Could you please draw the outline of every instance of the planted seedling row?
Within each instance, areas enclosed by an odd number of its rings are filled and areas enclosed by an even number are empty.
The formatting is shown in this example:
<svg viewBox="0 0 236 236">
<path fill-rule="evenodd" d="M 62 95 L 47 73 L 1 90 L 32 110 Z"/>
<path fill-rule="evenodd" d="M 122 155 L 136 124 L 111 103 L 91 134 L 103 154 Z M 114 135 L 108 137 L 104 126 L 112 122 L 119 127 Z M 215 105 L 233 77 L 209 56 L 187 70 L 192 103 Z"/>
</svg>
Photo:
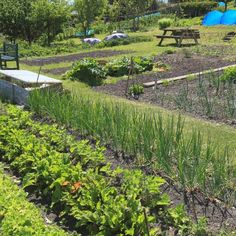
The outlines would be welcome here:
<svg viewBox="0 0 236 236">
<path fill-rule="evenodd" d="M 62 224 L 69 226 L 72 229 L 83 235 L 113 235 L 117 234 L 126 235 L 155 235 L 159 233 L 167 232 L 171 229 L 178 233 L 191 231 L 191 222 L 186 216 L 182 207 L 170 208 L 170 202 L 168 196 L 160 193 L 160 186 L 165 182 L 162 178 L 150 175 L 145 175 L 139 170 L 127 170 L 119 168 L 111 169 L 110 164 L 106 162 L 103 152 L 104 149 L 97 146 L 95 149 L 90 146 L 86 140 L 76 141 L 74 137 L 67 134 L 65 130 L 55 125 L 49 125 L 36 122 L 30 118 L 30 113 L 21 110 L 13 106 L 6 107 L 6 114 L 0 115 L 0 146 L 1 160 L 9 164 L 10 168 L 21 176 L 23 185 L 25 189 L 36 194 L 36 196 L 46 200 L 52 209 L 58 216 Z"/>
</svg>

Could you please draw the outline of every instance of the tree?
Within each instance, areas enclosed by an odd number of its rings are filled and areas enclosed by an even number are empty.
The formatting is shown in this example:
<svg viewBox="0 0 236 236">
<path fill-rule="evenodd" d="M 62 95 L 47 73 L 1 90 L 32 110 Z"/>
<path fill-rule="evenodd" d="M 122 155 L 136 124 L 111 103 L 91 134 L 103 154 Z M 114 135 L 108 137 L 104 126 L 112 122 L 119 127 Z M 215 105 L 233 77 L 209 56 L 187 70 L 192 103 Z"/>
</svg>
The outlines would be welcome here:
<svg viewBox="0 0 236 236">
<path fill-rule="evenodd" d="M 228 0 L 223 0 L 224 4 L 225 2 L 224 11 L 227 11 L 228 5 Z"/>
<path fill-rule="evenodd" d="M 44 34 L 48 35 L 47 36 L 47 40 L 48 44 L 54 39 L 56 35 L 62 31 L 62 27 L 68 18 L 69 14 L 69 8 L 65 0 L 0 0 L 0 32 L 14 40 L 21 38 L 25 40 L 30 44 Z"/>
<path fill-rule="evenodd" d="M 18 38 L 23 38 L 29 42 L 30 43 L 36 38 L 38 37 L 38 33 L 34 30 L 38 31 L 36 26 L 35 25 L 31 20 L 31 16 L 32 10 L 31 4 L 32 0 L 0 0 L 0 31 L 4 34 L 10 37 L 14 41 Z"/>
<path fill-rule="evenodd" d="M 139 26 L 139 17 L 145 14 L 146 12 L 153 3 L 153 0 L 128 0 L 130 1 L 124 0 L 115 0 L 113 4 L 117 4 L 120 8 L 120 14 L 124 14 L 128 19 L 133 19 L 133 29 L 134 31 L 138 30 Z"/>
<path fill-rule="evenodd" d="M 33 3 L 32 2 L 33 13 L 32 20 L 33 22 L 37 22 L 38 27 L 40 28 L 42 33 L 46 34 L 47 38 L 47 43 L 49 46 L 54 39 L 55 39 L 56 35 L 62 32 L 63 32 L 63 28 L 64 24 L 68 22 L 70 15 L 70 9 L 66 1 L 64 0 L 38 0 Z"/>
<path fill-rule="evenodd" d="M 19 38 L 21 38 L 27 41 L 31 45 L 32 42 L 36 40 L 40 37 L 42 33 L 41 28 L 41 23 L 36 21 L 33 16 L 34 14 L 34 9 L 32 5 L 33 2 L 37 2 L 38 0 L 32 1 L 34 0 L 16 0 L 18 1 L 22 2 L 21 3 L 23 14 L 21 21 L 21 25 L 20 28 L 21 32 L 19 36 Z"/>
<path fill-rule="evenodd" d="M 90 27 L 91 23 L 95 20 L 96 17 L 100 16 L 103 12 L 105 5 L 106 7 L 107 0 L 75 0 L 74 7 L 78 15 L 78 21 L 80 24 L 84 32 L 85 37 L 87 33 L 87 32 Z"/>
<path fill-rule="evenodd" d="M 120 8 L 117 2 L 112 3 L 114 4 L 108 4 L 105 10 L 104 15 L 105 16 L 104 21 L 107 25 L 108 23 L 108 29 L 111 34 L 114 29 L 116 29 L 117 30 L 116 26 L 117 28 L 118 26 L 118 30 L 120 30 L 120 20 L 121 22 L 120 13 Z M 118 23 L 117 25 L 114 23 Z"/>
</svg>

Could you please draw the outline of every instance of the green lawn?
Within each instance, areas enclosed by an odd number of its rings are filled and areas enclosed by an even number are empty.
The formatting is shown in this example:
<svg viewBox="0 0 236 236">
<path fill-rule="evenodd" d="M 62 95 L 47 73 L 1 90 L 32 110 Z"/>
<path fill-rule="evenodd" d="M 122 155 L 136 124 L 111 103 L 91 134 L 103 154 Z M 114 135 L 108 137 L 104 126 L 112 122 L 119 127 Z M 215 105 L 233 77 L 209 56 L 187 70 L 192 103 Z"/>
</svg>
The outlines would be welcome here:
<svg viewBox="0 0 236 236">
<path fill-rule="evenodd" d="M 185 124 L 186 133 L 194 127 L 202 131 L 207 138 L 209 136 L 220 144 L 229 144 L 232 149 L 236 149 L 236 144 L 234 141 L 236 138 L 236 130 L 231 127 L 226 125 L 195 118 L 184 114 L 186 125 Z M 130 33 L 131 36 L 149 36 L 154 39 L 150 42 L 146 42 L 130 44 L 131 45 L 118 46 L 110 48 L 106 48 L 104 49 L 121 50 L 132 50 L 135 52 L 130 55 L 138 56 L 142 55 L 143 56 L 154 55 L 159 54 L 164 52 L 168 49 L 175 50 L 183 50 L 180 48 L 178 48 L 172 45 L 158 47 L 157 44 L 158 41 L 153 37 L 153 35 L 162 33 L 157 29 L 152 29 L 147 32 Z M 195 28 L 199 28 L 201 35 L 200 45 L 189 48 L 189 49 L 194 50 L 198 47 L 200 48 L 203 46 L 218 46 L 227 45 L 236 46 L 236 38 L 229 43 L 223 42 L 222 37 L 228 32 L 234 30 L 234 27 L 228 26 L 206 27 L 200 26 L 192 26 Z M 166 116 L 173 115 L 171 114 L 178 115 L 177 112 L 167 110 L 157 106 L 153 106 L 146 104 L 130 102 L 130 101 L 119 98 L 106 95 L 95 92 L 86 86 L 78 82 L 63 81 L 64 87 L 70 90 L 76 90 L 76 92 L 83 94 L 92 94 L 94 98 L 103 96 L 106 98 L 112 99 L 114 101 L 123 101 L 132 105 L 133 106 L 137 106 L 141 109 L 145 109 L 148 107 L 152 110 L 159 112 L 160 111 Z M 43 66 L 44 69 L 48 69 L 69 66 L 72 64 L 69 62 L 63 62 L 65 63 L 53 64 Z M 33 67 L 21 64 L 21 69 L 25 69 L 30 70 L 37 72 L 39 69 L 38 65 Z M 125 55 L 123 55 L 106 58 L 106 60 L 121 57 Z M 163 42 L 165 44 L 171 43 L 170 39 Z M 55 76 L 48 74 L 49 76 L 60 79 L 60 76 Z M 105 35 L 98 35 L 98 38 L 104 38 Z M 80 40 L 74 39 L 76 43 L 80 44 Z M 85 50 L 82 52 L 92 51 L 91 50 Z M 104 50 L 102 49 L 93 49 L 96 50 Z M 209 49 L 209 53 L 211 53 L 211 49 Z M 234 51 L 231 52 L 233 55 Z"/>
</svg>

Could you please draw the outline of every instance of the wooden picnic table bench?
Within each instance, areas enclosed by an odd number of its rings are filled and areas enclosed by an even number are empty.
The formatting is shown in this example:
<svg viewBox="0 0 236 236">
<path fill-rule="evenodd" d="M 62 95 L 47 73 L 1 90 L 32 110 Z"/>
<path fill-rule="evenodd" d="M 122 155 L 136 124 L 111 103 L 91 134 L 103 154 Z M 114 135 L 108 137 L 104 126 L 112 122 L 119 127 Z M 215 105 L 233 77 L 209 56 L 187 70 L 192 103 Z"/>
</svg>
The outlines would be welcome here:
<svg viewBox="0 0 236 236">
<path fill-rule="evenodd" d="M 198 39 L 200 39 L 200 34 L 199 30 L 195 29 L 185 28 L 167 28 L 163 30 L 163 35 L 155 35 L 155 37 L 161 39 L 158 45 L 161 46 L 162 43 L 165 38 L 167 38 L 174 39 L 177 45 L 177 46 L 181 46 L 184 39 L 193 39 L 196 45 L 197 43 L 198 45 Z M 166 33 L 170 33 L 169 35 Z"/>
</svg>

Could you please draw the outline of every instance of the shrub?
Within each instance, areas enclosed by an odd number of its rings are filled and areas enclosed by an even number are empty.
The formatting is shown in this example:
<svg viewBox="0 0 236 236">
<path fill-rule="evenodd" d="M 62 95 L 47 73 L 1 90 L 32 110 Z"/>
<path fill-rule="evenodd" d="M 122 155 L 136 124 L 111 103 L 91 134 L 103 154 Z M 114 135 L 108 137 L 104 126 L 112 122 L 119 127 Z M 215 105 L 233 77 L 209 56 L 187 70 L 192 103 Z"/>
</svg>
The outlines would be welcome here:
<svg viewBox="0 0 236 236">
<path fill-rule="evenodd" d="M 153 60 L 152 58 L 148 57 L 136 57 L 132 60 L 134 60 L 134 63 L 137 69 L 137 73 L 141 73 L 146 71 L 150 71 L 152 70 L 154 65 Z"/>
<path fill-rule="evenodd" d="M 224 82 L 229 81 L 229 82 L 234 81 L 236 81 L 236 67 L 233 67 L 225 69 L 223 73 L 220 78 L 220 80 Z"/>
<path fill-rule="evenodd" d="M 120 59 L 116 59 L 110 62 L 106 65 L 106 68 L 108 75 L 113 76 L 121 76 L 128 75 L 130 70 L 131 63 L 131 59 L 127 57 L 124 57 Z M 138 74 L 143 72 L 152 70 L 153 68 L 153 62 L 152 58 L 144 57 L 135 57 L 134 59 L 133 57 L 134 69 L 133 67 L 134 71 L 133 72 Z"/>
<path fill-rule="evenodd" d="M 164 54 L 174 54 L 176 51 L 172 49 L 169 49 L 165 50 Z"/>
<path fill-rule="evenodd" d="M 166 64 L 165 63 L 161 61 L 156 61 L 158 62 L 155 62 L 154 66 L 153 71 L 158 72 L 162 72 L 166 71 L 170 69 L 170 65 Z"/>
<path fill-rule="evenodd" d="M 204 1 L 200 2 L 185 2 L 180 4 L 180 6 L 185 16 L 192 17 L 201 16 L 212 10 L 213 8 L 217 6 L 217 2 L 209 1 Z"/>
<path fill-rule="evenodd" d="M 65 74 L 66 79 L 74 80 L 78 80 L 82 82 L 86 83 L 91 86 L 101 85 L 103 81 L 106 77 L 106 73 L 102 66 L 94 59 L 90 58 L 86 58 L 79 61 L 73 65 L 71 70 Z"/>
<path fill-rule="evenodd" d="M 129 94 L 132 95 L 139 95 L 143 93 L 144 89 L 142 85 L 138 84 L 135 84 L 129 87 Z"/>
<path fill-rule="evenodd" d="M 113 76 L 119 77 L 120 76 L 127 75 L 129 72 L 130 58 L 126 57 L 124 57 L 120 59 L 116 59 L 110 62 L 106 65 L 106 68 L 108 75 Z"/>
<path fill-rule="evenodd" d="M 95 46 L 98 48 L 110 47 L 122 45 L 127 45 L 132 43 L 147 42 L 148 42 L 152 40 L 150 37 L 144 36 L 138 36 L 134 37 L 130 37 L 122 39 L 115 39 L 107 41 L 105 41 L 105 40 L 100 43 L 99 43 Z"/>
<path fill-rule="evenodd" d="M 201 25 L 202 23 L 202 17 L 196 17 L 192 18 L 185 18 L 181 19 L 179 18 L 174 21 L 173 26 L 176 27 L 191 27 L 195 25 Z"/>
<path fill-rule="evenodd" d="M 36 56 L 38 57 L 42 56 L 55 55 L 59 54 L 68 53 L 77 52 L 80 47 L 81 46 L 76 45 L 73 40 L 69 40 L 66 42 L 56 43 L 51 45 L 50 47 L 46 46 L 44 47 L 37 43 L 35 43 L 30 46 L 25 42 L 24 41 L 20 41 L 19 45 L 19 49 L 20 57 L 32 57 Z"/>
<path fill-rule="evenodd" d="M 217 7 L 217 2 L 212 1 L 208 1 L 194 2 L 190 1 L 188 2 L 183 2 L 181 3 L 168 5 L 168 6 L 161 9 L 160 12 L 163 14 L 173 14 L 177 13 L 177 15 L 183 17 L 183 16 L 187 17 L 191 17 L 202 16 L 213 9 L 213 8 Z"/>
<path fill-rule="evenodd" d="M 172 19 L 168 18 L 163 18 L 159 20 L 158 23 L 160 29 L 164 29 L 171 26 L 172 22 Z"/>
</svg>

